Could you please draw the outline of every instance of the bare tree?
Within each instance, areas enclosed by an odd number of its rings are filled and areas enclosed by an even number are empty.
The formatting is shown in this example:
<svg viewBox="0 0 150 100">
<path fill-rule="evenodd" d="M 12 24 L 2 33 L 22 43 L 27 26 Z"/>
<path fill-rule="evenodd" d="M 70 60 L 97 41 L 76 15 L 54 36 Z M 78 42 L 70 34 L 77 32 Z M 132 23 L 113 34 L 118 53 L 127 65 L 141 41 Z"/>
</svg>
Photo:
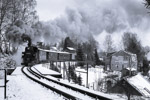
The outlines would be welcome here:
<svg viewBox="0 0 150 100">
<path fill-rule="evenodd" d="M 141 70 L 140 65 L 139 67 L 139 69 L 138 67 L 139 71 L 142 71 L 148 67 L 147 64 L 146 60 L 148 59 L 145 59 L 145 55 L 146 53 L 142 45 L 141 44 L 140 40 L 138 39 L 137 34 L 129 32 L 128 32 L 124 33 L 124 34 L 122 38 L 124 46 L 124 48 L 125 50 L 135 54 L 137 55 L 138 65 L 139 65 L 141 64 L 139 63 L 143 63 L 143 67 Z M 145 60 L 145 62 L 142 61 Z"/>
<path fill-rule="evenodd" d="M 36 4 L 36 0 L 0 0 L 0 47 L 2 47 L 2 43 L 4 42 L 9 42 L 6 39 L 6 38 L 5 34 L 12 28 L 17 21 L 21 21 L 28 25 L 28 26 L 32 26 L 34 24 L 38 21 L 38 15 L 37 17 L 35 8 Z M 4 43 L 6 44 L 8 43 Z"/>
<path fill-rule="evenodd" d="M 113 41 L 111 35 L 107 35 L 105 38 L 104 44 L 103 44 L 107 53 L 110 53 L 114 51 L 115 49 L 113 45 Z"/>
<path fill-rule="evenodd" d="M 0 34 L 1 34 L 3 30 L 8 26 L 6 25 L 10 23 L 9 17 L 10 19 L 10 14 L 11 4 L 11 0 L 0 0 Z"/>
<path fill-rule="evenodd" d="M 150 9 L 150 0 L 144 0 L 145 7 L 148 9 Z"/>
</svg>

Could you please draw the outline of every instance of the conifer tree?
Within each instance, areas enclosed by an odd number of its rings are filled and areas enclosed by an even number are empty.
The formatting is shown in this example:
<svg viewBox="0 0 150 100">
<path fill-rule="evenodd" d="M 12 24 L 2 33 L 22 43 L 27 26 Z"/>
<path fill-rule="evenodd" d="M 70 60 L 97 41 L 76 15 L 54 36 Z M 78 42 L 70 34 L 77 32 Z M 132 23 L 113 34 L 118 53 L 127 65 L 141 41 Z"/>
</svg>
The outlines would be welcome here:
<svg viewBox="0 0 150 100">
<path fill-rule="evenodd" d="M 80 62 L 78 64 L 79 66 L 83 66 L 84 64 L 85 63 L 79 61 L 83 61 L 84 61 L 84 57 L 85 59 L 84 55 L 81 44 L 78 45 L 77 53 L 77 57 L 75 58 Z"/>
<path fill-rule="evenodd" d="M 74 45 L 74 44 L 70 39 L 69 37 L 66 37 L 64 41 L 64 45 L 63 50 L 67 49 L 67 47 L 73 47 Z"/>
<path fill-rule="evenodd" d="M 73 82 L 76 83 L 77 83 L 77 76 L 75 72 L 75 68 L 72 66 L 71 65 L 69 69 L 70 75 L 70 76 Z"/>
<path fill-rule="evenodd" d="M 100 65 L 100 62 L 99 57 L 97 51 L 97 49 L 95 49 L 94 58 L 95 56 L 95 65 Z"/>
<path fill-rule="evenodd" d="M 82 79 L 80 74 L 78 77 L 78 84 L 81 85 L 82 85 Z"/>
</svg>

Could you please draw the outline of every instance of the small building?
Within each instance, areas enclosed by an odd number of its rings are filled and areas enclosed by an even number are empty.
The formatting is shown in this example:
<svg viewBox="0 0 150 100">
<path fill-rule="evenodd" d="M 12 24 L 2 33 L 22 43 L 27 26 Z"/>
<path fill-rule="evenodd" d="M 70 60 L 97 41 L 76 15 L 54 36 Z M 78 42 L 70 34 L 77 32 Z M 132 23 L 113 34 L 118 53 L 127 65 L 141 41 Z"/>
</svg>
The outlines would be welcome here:
<svg viewBox="0 0 150 100">
<path fill-rule="evenodd" d="M 54 51 L 58 51 L 57 47 L 50 47 L 50 50 Z"/>
<path fill-rule="evenodd" d="M 64 51 L 68 52 L 72 54 L 72 60 L 75 60 L 76 58 L 76 49 L 72 47 L 67 47 Z"/>
<path fill-rule="evenodd" d="M 125 68 L 133 68 L 137 70 L 137 58 L 136 54 L 132 54 L 132 53 L 122 50 L 119 51 L 114 53 L 113 53 L 108 56 L 106 62 L 107 60 L 107 67 L 106 65 L 107 69 L 115 71 L 120 71 Z"/>
<path fill-rule="evenodd" d="M 130 67 L 122 69 L 122 77 L 129 76 L 133 76 L 137 74 L 137 70 L 134 68 L 128 68 Z"/>
<path fill-rule="evenodd" d="M 129 93 L 131 95 L 144 96 L 142 97 L 150 98 L 150 82 L 146 79 L 140 74 L 137 74 L 137 75 L 130 77 L 123 78 L 122 80 L 121 80 L 115 85 L 110 88 L 109 92 L 114 93 Z"/>
</svg>

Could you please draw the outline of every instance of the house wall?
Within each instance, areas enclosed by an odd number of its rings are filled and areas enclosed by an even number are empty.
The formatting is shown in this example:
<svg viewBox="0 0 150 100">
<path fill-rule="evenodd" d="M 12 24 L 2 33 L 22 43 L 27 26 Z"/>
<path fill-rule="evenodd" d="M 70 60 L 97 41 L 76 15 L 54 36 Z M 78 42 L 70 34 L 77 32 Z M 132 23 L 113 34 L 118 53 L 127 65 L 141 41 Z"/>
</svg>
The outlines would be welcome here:
<svg viewBox="0 0 150 100">
<path fill-rule="evenodd" d="M 110 70 L 110 67 L 111 57 L 107 57 L 106 59 L 105 57 L 105 70 Z"/>
<path fill-rule="evenodd" d="M 119 71 L 123 69 L 124 68 L 130 67 L 129 66 L 129 60 L 130 56 L 119 56 L 114 55 L 114 57 L 113 55 L 111 59 L 111 63 L 110 67 L 111 65 L 111 70 L 118 70 Z"/>
<path fill-rule="evenodd" d="M 72 60 L 75 60 L 76 58 L 76 53 L 71 53 L 72 55 Z"/>
<path fill-rule="evenodd" d="M 133 54 L 133 55 L 126 54 L 125 52 L 119 52 L 117 53 L 113 55 L 112 55 L 110 63 L 110 69 L 113 70 L 120 71 L 124 68 L 128 68 L 129 67 L 137 69 L 137 59 L 136 55 Z"/>
</svg>

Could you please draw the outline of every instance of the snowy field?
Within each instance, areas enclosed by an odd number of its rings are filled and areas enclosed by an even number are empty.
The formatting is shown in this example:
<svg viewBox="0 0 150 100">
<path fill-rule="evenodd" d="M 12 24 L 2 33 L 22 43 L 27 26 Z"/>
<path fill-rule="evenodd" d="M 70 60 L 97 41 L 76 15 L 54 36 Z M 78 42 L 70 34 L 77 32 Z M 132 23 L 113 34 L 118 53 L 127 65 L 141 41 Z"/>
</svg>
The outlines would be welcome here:
<svg viewBox="0 0 150 100">
<path fill-rule="evenodd" d="M 52 91 L 46 88 L 45 88 L 31 80 L 24 75 L 21 71 L 21 67 L 17 67 L 16 69 L 11 76 L 8 76 L 9 83 L 8 81 L 7 86 L 7 100 L 63 100 L 64 98 L 56 93 L 55 93 Z"/>
<path fill-rule="evenodd" d="M 102 67 L 90 68 L 88 69 L 88 83 L 89 87 L 92 87 L 93 89 L 93 86 L 96 87 L 96 83 L 97 85 L 99 79 L 103 79 L 106 75 L 107 74 L 103 73 L 103 67 L 101 66 Z M 87 72 L 85 69 L 77 68 L 76 67 L 76 71 L 77 75 L 81 75 L 82 79 L 82 83 L 85 87 L 86 85 L 87 77 L 87 73 L 81 73 L 83 72 Z"/>
</svg>

